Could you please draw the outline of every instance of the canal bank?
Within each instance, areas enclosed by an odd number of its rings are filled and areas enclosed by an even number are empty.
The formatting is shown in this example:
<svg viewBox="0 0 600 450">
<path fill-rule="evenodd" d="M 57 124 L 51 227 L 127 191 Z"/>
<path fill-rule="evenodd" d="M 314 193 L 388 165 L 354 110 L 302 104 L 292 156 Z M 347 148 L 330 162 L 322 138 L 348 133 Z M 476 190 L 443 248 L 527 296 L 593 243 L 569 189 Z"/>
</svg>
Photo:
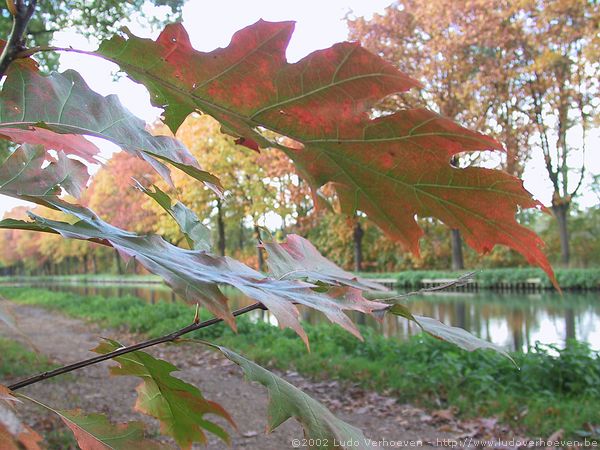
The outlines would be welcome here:
<svg viewBox="0 0 600 450">
<path fill-rule="evenodd" d="M 360 341 L 341 328 L 328 323 L 304 324 L 311 344 L 311 353 L 307 352 L 301 340 L 290 330 L 283 331 L 255 318 L 243 316 L 238 319 L 238 335 L 222 324 L 204 330 L 192 336 L 210 340 L 232 348 L 264 365 L 290 371 L 294 370 L 312 378 L 353 384 L 393 395 L 401 402 L 408 401 L 434 409 L 455 408 L 456 414 L 462 417 L 495 417 L 516 427 L 522 427 L 529 435 L 546 437 L 561 427 L 567 435 L 574 436 L 588 424 L 598 425 L 597 405 L 600 401 L 600 356 L 586 345 L 573 341 L 563 349 L 558 346 L 535 345 L 531 352 L 511 352 L 520 370 L 505 358 L 490 351 L 465 352 L 448 344 L 420 334 L 404 340 L 387 338 L 372 327 L 360 326 L 365 342 Z M 116 329 L 126 329 L 149 336 L 158 336 L 188 324 L 193 316 L 193 308 L 183 303 L 158 301 L 154 304 L 129 296 L 114 298 L 27 288 L 0 288 L 0 294 L 14 302 L 39 306 Z M 203 319 L 209 315 L 203 310 Z"/>
</svg>

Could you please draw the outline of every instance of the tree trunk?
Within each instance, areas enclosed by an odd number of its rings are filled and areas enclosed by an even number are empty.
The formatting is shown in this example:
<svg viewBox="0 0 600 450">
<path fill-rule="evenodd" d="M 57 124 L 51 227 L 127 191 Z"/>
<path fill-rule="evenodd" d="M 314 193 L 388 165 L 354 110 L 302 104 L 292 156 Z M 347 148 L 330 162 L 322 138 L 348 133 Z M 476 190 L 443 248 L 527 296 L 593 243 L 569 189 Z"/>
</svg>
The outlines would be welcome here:
<svg viewBox="0 0 600 450">
<path fill-rule="evenodd" d="M 117 268 L 117 272 L 119 275 L 123 275 L 123 273 L 124 273 L 121 259 L 117 251 L 115 249 L 114 255 Z"/>
<path fill-rule="evenodd" d="M 241 252 L 243 250 L 244 246 L 244 225 L 243 220 L 240 220 L 240 224 L 238 240 L 238 248 Z"/>
<path fill-rule="evenodd" d="M 222 207 L 221 201 L 219 199 L 217 202 L 217 218 L 218 240 L 218 246 L 221 257 L 225 255 L 226 242 L 225 231 L 225 226 L 223 218 Z"/>
<path fill-rule="evenodd" d="M 561 245 L 561 261 L 564 266 L 568 268 L 570 261 L 570 249 L 569 245 L 568 222 L 568 217 L 569 203 L 561 203 L 551 206 L 557 221 L 560 241 Z"/>
<path fill-rule="evenodd" d="M 466 329 L 467 327 L 467 310 L 465 302 L 457 302 L 455 306 L 455 310 L 456 320 L 455 325 L 460 328 Z"/>
<path fill-rule="evenodd" d="M 565 337 L 566 343 L 576 339 L 576 327 L 575 314 L 573 308 L 567 308 L 565 311 Z"/>
<path fill-rule="evenodd" d="M 354 271 L 358 272 L 362 271 L 363 266 L 363 262 L 362 241 L 364 234 L 364 232 L 360 224 L 357 220 L 354 226 L 353 234 L 354 250 Z"/>
<path fill-rule="evenodd" d="M 452 229 L 451 232 L 452 261 L 452 270 L 464 270 L 464 261 L 462 247 L 462 241 L 459 229 Z"/>
<path fill-rule="evenodd" d="M 261 242 L 260 230 L 257 224 L 254 227 L 255 236 L 257 241 L 257 249 L 258 265 L 258 269 L 259 271 L 263 271 L 264 267 L 264 257 L 262 252 L 262 248 L 259 245 Z"/>
<path fill-rule="evenodd" d="M 462 241 L 459 229 L 452 229 L 451 234 L 452 270 L 464 270 L 464 261 L 462 247 Z M 460 168 L 459 159 L 456 155 L 451 158 L 450 164 L 454 167 Z M 448 115 L 449 118 L 453 116 Z"/>
</svg>

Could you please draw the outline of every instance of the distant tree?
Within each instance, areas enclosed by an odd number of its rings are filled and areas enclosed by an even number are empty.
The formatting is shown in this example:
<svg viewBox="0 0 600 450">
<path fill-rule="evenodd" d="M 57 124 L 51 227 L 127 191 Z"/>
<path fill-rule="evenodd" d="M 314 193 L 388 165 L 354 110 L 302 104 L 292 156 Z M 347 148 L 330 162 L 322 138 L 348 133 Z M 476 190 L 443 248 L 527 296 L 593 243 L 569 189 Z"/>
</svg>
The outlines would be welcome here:
<svg viewBox="0 0 600 450">
<path fill-rule="evenodd" d="M 426 89 L 417 98 L 404 95 L 387 103 L 424 103 L 442 114 L 496 136 L 507 148 L 507 157 L 503 164 L 505 170 L 514 175 L 521 175 L 533 142 L 537 142 L 543 153 L 548 173 L 553 185 L 552 209 L 558 222 L 563 264 L 569 264 L 569 246 L 567 218 L 572 199 L 579 193 L 585 172 L 582 162 L 588 129 L 597 117 L 598 103 L 593 101 L 599 94 L 598 76 L 600 71 L 597 26 L 600 15 L 598 2 L 581 0 L 539 1 L 474 0 L 467 2 L 402 0 L 387 8 L 383 15 L 376 15 L 370 20 L 360 18 L 349 21 L 351 36 L 422 81 Z M 459 236 L 453 231 L 453 267 L 461 267 Z M 567 140 L 568 132 L 582 135 L 581 139 Z M 574 164 L 578 166 L 576 180 L 570 179 Z"/>
<path fill-rule="evenodd" d="M 549 2 L 523 0 L 516 5 L 515 20 L 523 31 L 519 36 L 525 62 L 517 74 L 521 83 L 527 87 L 529 103 L 526 111 L 530 120 L 536 127 L 537 143 L 543 154 L 546 170 L 553 187 L 553 193 L 551 206 L 557 221 L 561 248 L 561 260 L 564 265 L 569 265 L 571 258 L 569 241 L 568 218 L 573 200 L 581 191 L 586 173 L 584 161 L 589 128 L 597 119 L 600 106 L 597 100 L 600 95 L 600 76 L 598 24 L 600 20 L 600 4 L 594 1 L 564 0 Z"/>
<path fill-rule="evenodd" d="M 244 254 L 244 244 L 249 236 L 254 248 L 252 260 L 261 268 L 264 264 L 262 250 L 257 247 L 260 236 L 260 227 L 265 224 L 265 218 L 270 215 L 279 215 L 285 227 L 286 220 L 291 223 L 298 207 L 295 204 L 297 197 L 295 186 L 301 184 L 295 176 L 289 159 L 279 151 L 271 150 L 258 153 L 247 148 L 236 145 L 233 138 L 220 132 L 220 126 L 211 116 L 192 114 L 179 129 L 177 136 L 190 150 L 197 159 L 204 170 L 219 174 L 224 190 L 223 198 L 217 199 L 213 192 L 181 173 L 173 173 L 173 179 L 178 191 L 177 197 L 185 204 L 193 209 L 201 220 L 205 220 L 215 232 L 215 247 L 221 255 L 228 251 L 232 254 Z M 161 231 L 174 241 L 181 241 L 182 237 L 175 223 L 164 215 L 158 225 Z M 156 126 L 155 131 L 161 134 L 168 133 L 167 127 Z"/>
<path fill-rule="evenodd" d="M 382 105 L 383 109 L 393 109 L 404 106 L 427 106 L 445 116 L 477 129 L 485 128 L 485 120 L 493 106 L 490 96 L 484 93 L 485 67 L 489 66 L 494 55 L 485 49 L 495 46 L 486 42 L 499 38 L 489 32 L 490 27 L 499 29 L 499 19 L 489 10 L 494 1 L 457 2 L 446 0 L 435 2 L 425 2 L 417 0 L 408 0 L 398 2 L 388 7 L 383 15 L 376 14 L 369 20 L 362 18 L 349 21 L 350 37 L 359 40 L 369 49 L 377 53 L 423 83 L 425 89 L 392 97 Z M 452 255 L 452 265 L 455 270 L 465 268 L 460 233 L 451 229 Z"/>
<path fill-rule="evenodd" d="M 27 45 L 32 46 L 46 46 L 50 43 L 55 33 L 67 29 L 71 29 L 81 35 L 88 37 L 93 37 L 100 40 L 110 36 L 132 18 L 138 18 L 146 21 L 150 26 L 159 27 L 179 17 L 184 0 L 132 0 L 120 1 L 110 0 L 106 1 L 96 0 L 47 0 L 38 2 L 36 14 L 32 17 L 27 30 Z M 9 36 L 12 24 L 11 17 L 5 2 L 1 2 L 0 7 L 0 36 Z M 145 5 L 166 6 L 164 20 L 159 20 L 153 15 L 146 18 L 143 7 Z M 49 69 L 55 69 L 58 58 L 55 54 L 46 53 L 41 56 Z"/>
<path fill-rule="evenodd" d="M 102 167 L 94 177 L 85 197 L 84 201 L 104 219 L 109 220 L 115 225 L 132 231 L 141 232 L 152 228 L 157 219 L 157 214 L 148 208 L 144 208 L 145 200 L 140 192 L 134 189 L 135 180 L 146 183 L 153 183 L 156 179 L 155 171 L 141 159 L 124 152 L 120 152 L 113 155 L 106 165 Z M 123 274 L 124 270 L 120 259 L 115 252 L 114 261 L 118 272 Z"/>
<path fill-rule="evenodd" d="M 135 184 L 134 180 L 147 183 L 153 183 L 156 179 L 155 172 L 141 159 L 124 152 L 118 152 L 113 155 L 106 165 L 101 168 L 93 178 L 84 201 L 102 217 L 116 226 L 138 232 L 151 228 L 156 218 L 155 213 L 143 207 L 143 196 L 134 188 Z"/>
</svg>

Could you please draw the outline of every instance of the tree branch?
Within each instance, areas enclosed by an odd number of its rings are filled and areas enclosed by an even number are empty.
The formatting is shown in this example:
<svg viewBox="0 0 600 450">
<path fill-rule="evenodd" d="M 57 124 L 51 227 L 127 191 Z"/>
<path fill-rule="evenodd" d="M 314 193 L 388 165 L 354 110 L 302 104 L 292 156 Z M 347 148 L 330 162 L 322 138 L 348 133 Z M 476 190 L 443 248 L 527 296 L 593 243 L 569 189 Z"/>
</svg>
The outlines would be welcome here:
<svg viewBox="0 0 600 450">
<path fill-rule="evenodd" d="M 21 380 L 7 387 L 13 391 L 62 374 L 66 373 L 132 352 L 156 345 L 168 342 L 173 342 L 181 336 L 194 331 L 214 325 L 224 320 L 217 317 L 203 322 L 194 323 L 171 333 L 166 335 L 129 346 L 123 347 L 115 351 L 77 362 Z M 232 312 L 234 317 L 259 309 L 266 310 L 266 308 L 262 303 L 258 302 Z"/>
<path fill-rule="evenodd" d="M 418 290 L 389 297 L 383 298 L 377 298 L 375 299 L 381 302 L 392 302 L 412 296 L 422 294 L 441 291 L 448 289 L 452 287 L 460 287 L 465 285 L 469 283 L 474 280 L 475 271 L 472 271 L 459 276 L 457 279 L 448 282 L 441 285 L 427 288 L 422 288 Z"/>
<path fill-rule="evenodd" d="M 0 79 L 3 77 L 10 64 L 18 57 L 17 55 L 25 49 L 25 38 L 27 26 L 35 10 L 36 0 L 29 0 L 27 6 L 23 0 L 9 0 L 7 3 L 13 16 L 13 23 L 10 35 L 0 57 Z"/>
</svg>

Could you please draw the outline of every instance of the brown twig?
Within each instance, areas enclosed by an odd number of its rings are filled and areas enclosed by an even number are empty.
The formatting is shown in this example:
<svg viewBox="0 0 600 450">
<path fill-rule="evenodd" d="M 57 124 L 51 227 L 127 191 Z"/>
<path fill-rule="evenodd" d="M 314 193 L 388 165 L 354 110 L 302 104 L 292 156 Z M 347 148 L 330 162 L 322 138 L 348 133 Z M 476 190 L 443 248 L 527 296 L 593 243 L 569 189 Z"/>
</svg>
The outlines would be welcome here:
<svg viewBox="0 0 600 450">
<path fill-rule="evenodd" d="M 412 296 L 427 293 L 441 291 L 448 289 L 452 287 L 460 287 L 468 283 L 473 280 L 473 276 L 477 272 L 473 271 L 462 275 L 456 279 L 443 284 L 438 286 L 426 288 L 422 288 L 418 290 L 406 293 L 396 295 L 391 297 L 381 298 L 376 298 L 377 301 L 386 302 L 391 302 L 402 299 Z"/>
<path fill-rule="evenodd" d="M 30 0 L 26 5 L 24 0 L 10 0 L 6 2 L 13 17 L 13 23 L 11 31 L 5 46 L 0 57 L 0 79 L 3 77 L 10 64 L 18 57 L 19 53 L 25 50 L 25 36 L 28 24 L 34 12 L 36 4 L 36 0 Z"/>
<path fill-rule="evenodd" d="M 118 349 L 112 352 L 101 355 L 74 363 L 21 380 L 7 387 L 13 391 L 38 382 L 91 365 L 119 356 L 135 351 L 156 345 L 168 342 L 173 342 L 181 336 L 196 330 L 208 327 L 224 321 L 218 317 L 209 320 L 198 323 L 194 323 L 164 336 L 145 341 L 140 343 Z M 258 302 L 232 312 L 233 316 L 238 316 L 254 310 L 261 309 L 265 310 L 266 308 L 262 303 Z"/>
</svg>

